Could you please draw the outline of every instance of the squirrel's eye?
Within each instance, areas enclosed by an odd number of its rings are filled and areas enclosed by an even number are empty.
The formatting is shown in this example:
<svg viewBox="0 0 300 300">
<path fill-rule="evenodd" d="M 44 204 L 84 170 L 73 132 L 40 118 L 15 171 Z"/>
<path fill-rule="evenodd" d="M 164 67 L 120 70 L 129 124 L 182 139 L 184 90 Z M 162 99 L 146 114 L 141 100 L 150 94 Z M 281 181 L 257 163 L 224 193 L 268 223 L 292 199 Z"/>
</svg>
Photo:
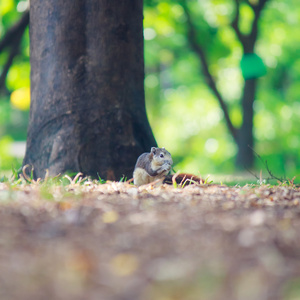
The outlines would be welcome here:
<svg viewBox="0 0 300 300">
<path fill-rule="evenodd" d="M 161 153 L 160 156 L 162 159 L 164 156 L 164 154 Z"/>
</svg>

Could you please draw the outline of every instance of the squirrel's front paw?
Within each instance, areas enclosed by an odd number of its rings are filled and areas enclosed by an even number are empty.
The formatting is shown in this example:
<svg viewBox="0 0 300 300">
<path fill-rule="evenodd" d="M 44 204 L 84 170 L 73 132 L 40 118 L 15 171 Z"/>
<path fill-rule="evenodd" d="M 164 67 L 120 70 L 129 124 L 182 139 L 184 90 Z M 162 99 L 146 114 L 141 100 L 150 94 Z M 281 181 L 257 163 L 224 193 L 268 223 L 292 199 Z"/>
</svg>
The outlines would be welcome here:
<svg viewBox="0 0 300 300">
<path fill-rule="evenodd" d="M 169 172 L 171 169 L 171 165 L 169 164 L 164 164 L 162 167 L 163 171 L 165 171 Z"/>
</svg>

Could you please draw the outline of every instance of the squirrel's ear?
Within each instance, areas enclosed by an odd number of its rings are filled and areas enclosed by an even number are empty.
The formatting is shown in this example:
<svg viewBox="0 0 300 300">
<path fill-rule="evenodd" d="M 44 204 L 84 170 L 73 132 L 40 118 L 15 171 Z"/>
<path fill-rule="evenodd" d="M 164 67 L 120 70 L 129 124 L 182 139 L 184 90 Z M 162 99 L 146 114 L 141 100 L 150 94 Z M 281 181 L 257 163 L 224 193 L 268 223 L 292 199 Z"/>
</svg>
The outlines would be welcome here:
<svg viewBox="0 0 300 300">
<path fill-rule="evenodd" d="M 151 153 L 155 154 L 156 150 L 156 148 L 154 147 L 151 148 Z"/>
</svg>

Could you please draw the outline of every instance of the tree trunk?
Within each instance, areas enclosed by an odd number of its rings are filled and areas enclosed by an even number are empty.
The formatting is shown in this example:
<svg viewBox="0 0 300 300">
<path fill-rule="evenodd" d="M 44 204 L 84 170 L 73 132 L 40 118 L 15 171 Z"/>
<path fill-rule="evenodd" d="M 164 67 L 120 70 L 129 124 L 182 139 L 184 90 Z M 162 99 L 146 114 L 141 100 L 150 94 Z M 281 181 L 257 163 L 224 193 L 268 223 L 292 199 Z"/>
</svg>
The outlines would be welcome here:
<svg viewBox="0 0 300 300">
<path fill-rule="evenodd" d="M 26 153 L 24 164 L 34 165 L 34 178 L 44 177 L 47 168 L 51 176 L 66 172 L 82 172 L 87 175 L 98 176 L 108 179 L 119 179 L 124 175 L 130 178 L 137 158 L 142 152 L 149 151 L 156 143 L 147 119 L 145 108 L 144 93 L 143 28 L 143 0 L 67 0 L 63 1 L 51 0 L 30 0 L 31 76 L 31 104 Z"/>
<path fill-rule="evenodd" d="M 245 85 L 244 90 L 242 101 L 243 121 L 242 125 L 238 132 L 238 148 L 237 161 L 237 166 L 241 168 L 249 168 L 253 167 L 254 159 L 254 154 L 252 149 L 254 148 L 253 127 L 253 114 L 254 116 L 253 104 L 255 99 L 257 79 L 250 79 L 245 81 Z"/>
</svg>

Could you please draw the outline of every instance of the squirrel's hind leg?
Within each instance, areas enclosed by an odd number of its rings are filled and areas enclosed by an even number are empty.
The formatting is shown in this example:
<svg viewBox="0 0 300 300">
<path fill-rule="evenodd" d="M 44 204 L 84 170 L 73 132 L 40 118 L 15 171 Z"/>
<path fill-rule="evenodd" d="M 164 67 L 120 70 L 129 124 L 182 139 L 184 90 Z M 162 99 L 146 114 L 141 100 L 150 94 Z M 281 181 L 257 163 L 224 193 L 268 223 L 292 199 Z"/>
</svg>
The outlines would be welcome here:
<svg viewBox="0 0 300 300">
<path fill-rule="evenodd" d="M 149 175 L 144 169 L 140 168 L 136 168 L 133 174 L 134 182 L 135 185 L 139 186 L 150 183 L 149 178 L 150 177 Z"/>
</svg>

